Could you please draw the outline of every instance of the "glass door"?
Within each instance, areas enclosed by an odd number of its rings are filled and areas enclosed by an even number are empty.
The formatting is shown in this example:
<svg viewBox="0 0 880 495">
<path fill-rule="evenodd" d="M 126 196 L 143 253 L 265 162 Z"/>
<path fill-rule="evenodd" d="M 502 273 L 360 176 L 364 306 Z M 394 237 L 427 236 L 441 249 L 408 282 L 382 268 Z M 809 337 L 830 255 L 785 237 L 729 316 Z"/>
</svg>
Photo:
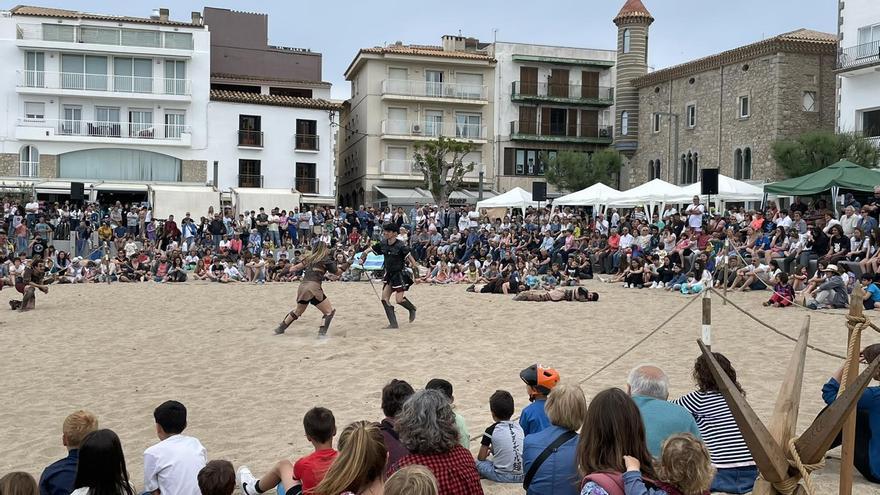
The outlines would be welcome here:
<svg viewBox="0 0 880 495">
<path fill-rule="evenodd" d="M 25 83 L 27 87 L 45 87 L 45 80 L 44 53 L 42 52 L 26 52 Z"/>
<path fill-rule="evenodd" d="M 388 85 L 386 89 L 388 93 L 399 95 L 410 95 L 409 86 L 407 79 L 408 77 L 407 69 L 395 68 L 389 68 L 389 78 Z"/>
<path fill-rule="evenodd" d="M 426 86 L 426 96 L 439 97 L 443 96 L 443 73 L 440 71 L 425 70 Z"/>
<path fill-rule="evenodd" d="M 129 110 L 129 136 L 135 138 L 153 138 L 154 136 L 152 110 Z"/>
<path fill-rule="evenodd" d="M 79 106 L 65 105 L 62 110 L 63 120 L 62 120 L 60 132 L 66 135 L 77 135 L 81 134 L 82 122 L 82 108 Z"/>
<path fill-rule="evenodd" d="M 388 113 L 388 124 L 385 131 L 389 134 L 400 135 L 405 135 L 409 133 L 407 120 L 407 109 L 403 108 L 389 108 Z"/>
<path fill-rule="evenodd" d="M 181 95 L 186 94 L 186 63 L 182 60 L 165 60 L 165 94 Z"/>
<path fill-rule="evenodd" d="M 477 139 L 481 138 L 481 115 L 477 114 L 468 114 L 458 113 L 456 116 L 456 137 L 460 138 Z"/>
<path fill-rule="evenodd" d="M 437 137 L 442 135 L 443 129 L 443 111 L 425 111 L 425 136 Z"/>
<path fill-rule="evenodd" d="M 184 129 L 185 121 L 185 114 L 180 112 L 165 113 L 165 137 L 172 139 L 179 139 Z"/>
<path fill-rule="evenodd" d="M 120 124 L 120 109 L 117 107 L 96 107 L 95 112 L 96 122 L 90 127 L 90 135 L 95 135 L 115 137 L 120 137 L 121 133 Z"/>
</svg>

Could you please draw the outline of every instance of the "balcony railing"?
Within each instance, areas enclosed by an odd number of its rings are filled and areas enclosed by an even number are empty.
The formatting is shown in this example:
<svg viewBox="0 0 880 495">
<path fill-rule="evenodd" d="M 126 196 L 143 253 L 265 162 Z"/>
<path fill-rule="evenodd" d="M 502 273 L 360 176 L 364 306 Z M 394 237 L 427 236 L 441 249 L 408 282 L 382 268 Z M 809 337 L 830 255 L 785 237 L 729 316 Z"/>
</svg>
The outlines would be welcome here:
<svg viewBox="0 0 880 495">
<path fill-rule="evenodd" d="M 319 151 L 319 135 L 311 134 L 304 134 L 297 133 L 295 136 L 295 150 L 302 151 Z"/>
<path fill-rule="evenodd" d="M 20 161 L 20 171 L 19 175 L 23 177 L 38 177 L 39 173 L 39 161 Z"/>
<path fill-rule="evenodd" d="M 263 175 L 249 174 L 238 174 L 238 187 L 243 187 L 252 188 L 263 187 L 264 178 Z"/>
<path fill-rule="evenodd" d="M 400 136 L 436 138 L 441 136 L 451 138 L 469 140 L 485 140 L 487 135 L 486 127 L 479 124 L 469 124 L 447 123 L 432 121 L 418 121 L 386 120 L 382 122 L 382 134 Z"/>
<path fill-rule="evenodd" d="M 186 79 L 131 76 L 45 71 L 19 70 L 17 87 L 74 90 L 100 91 L 139 94 L 190 95 L 190 81 Z"/>
<path fill-rule="evenodd" d="M 865 139 L 870 143 L 874 145 L 875 147 L 880 148 L 880 136 L 866 136 Z"/>
<path fill-rule="evenodd" d="M 16 26 L 16 38 L 20 40 L 35 40 L 51 42 L 65 42 L 81 44 L 95 44 L 136 47 L 174 49 L 181 50 L 193 50 L 193 44 L 192 33 L 173 31 L 162 31 L 139 28 L 133 29 L 102 26 L 59 24 L 52 23 L 36 24 L 23 23 Z"/>
<path fill-rule="evenodd" d="M 571 103 L 605 106 L 614 104 L 614 88 L 610 87 L 546 83 L 533 83 L 518 81 L 513 81 L 511 91 L 511 97 L 515 100 L 538 100 L 563 101 Z"/>
<path fill-rule="evenodd" d="M 239 130 L 238 135 L 238 146 L 247 147 L 254 147 L 263 148 L 263 131 L 245 130 Z"/>
<path fill-rule="evenodd" d="M 551 141 L 596 142 L 594 143 L 611 142 L 613 135 L 613 126 L 589 125 L 567 126 L 555 125 L 539 125 L 534 122 L 511 121 L 510 126 L 510 133 L 513 139 L 522 138 Z"/>
<path fill-rule="evenodd" d="M 388 79 L 382 81 L 382 95 L 389 95 L 430 98 L 442 98 L 472 100 L 487 100 L 488 96 L 487 87 L 482 85 L 420 81 L 416 80 Z"/>
<path fill-rule="evenodd" d="M 839 50 L 836 69 L 841 70 L 852 69 L 864 66 L 872 65 L 880 63 L 880 40 L 854 46 L 844 49 Z"/>
<path fill-rule="evenodd" d="M 183 134 L 191 133 L 191 127 L 186 125 L 104 121 L 90 121 L 66 119 L 19 119 L 18 125 L 24 127 L 52 128 L 55 135 L 118 138 L 152 139 L 181 140 Z"/>
<path fill-rule="evenodd" d="M 295 189 L 301 193 L 306 194 L 319 194 L 319 178 L 301 177 L 295 177 Z"/>
<path fill-rule="evenodd" d="M 421 171 L 417 169 L 414 161 L 410 159 L 384 159 L 380 161 L 380 169 L 383 174 L 406 175 L 421 175 Z"/>
</svg>

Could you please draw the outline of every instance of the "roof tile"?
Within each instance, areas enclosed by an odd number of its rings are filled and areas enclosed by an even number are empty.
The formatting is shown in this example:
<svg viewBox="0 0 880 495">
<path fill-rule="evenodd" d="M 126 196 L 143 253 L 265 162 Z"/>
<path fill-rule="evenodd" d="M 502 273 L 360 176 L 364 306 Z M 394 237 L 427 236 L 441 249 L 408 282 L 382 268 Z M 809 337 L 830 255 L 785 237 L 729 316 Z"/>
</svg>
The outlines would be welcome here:
<svg viewBox="0 0 880 495">
<path fill-rule="evenodd" d="M 627 1 L 614 19 L 614 23 L 619 21 L 617 20 L 643 18 L 653 21 L 654 19 L 641 0 L 627 0 Z"/>
<path fill-rule="evenodd" d="M 202 24 L 195 24 L 188 22 L 155 19 L 147 17 L 136 17 L 86 13 L 72 10 L 43 7 L 22 5 L 18 5 L 9 11 L 16 15 L 42 17 L 82 19 L 108 21 L 115 22 L 127 22 L 147 24 L 196 27 L 202 28 Z"/>
<path fill-rule="evenodd" d="M 327 100 L 322 99 L 251 93 L 236 91 L 220 90 L 212 89 L 210 92 L 210 100 L 216 101 L 277 106 L 302 108 L 337 111 L 341 110 L 341 105 Z"/>
</svg>

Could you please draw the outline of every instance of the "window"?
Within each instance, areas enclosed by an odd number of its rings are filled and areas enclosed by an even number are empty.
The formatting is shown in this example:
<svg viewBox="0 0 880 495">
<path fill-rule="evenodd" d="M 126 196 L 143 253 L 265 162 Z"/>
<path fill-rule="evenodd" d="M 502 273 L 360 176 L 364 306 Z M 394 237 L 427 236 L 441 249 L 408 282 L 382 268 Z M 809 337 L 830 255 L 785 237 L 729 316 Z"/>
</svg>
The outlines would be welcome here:
<svg viewBox="0 0 880 495">
<path fill-rule="evenodd" d="M 874 110 L 870 111 L 861 111 L 861 131 L 864 136 L 869 137 L 873 137 L 880 136 L 880 110 Z"/>
<path fill-rule="evenodd" d="M 880 24 L 862 27 L 858 31 L 858 57 L 877 56 L 877 49 L 876 42 L 880 41 Z"/>
<path fill-rule="evenodd" d="M 39 152 L 35 146 L 28 145 L 21 148 L 20 153 L 20 175 L 24 177 L 38 177 L 39 161 Z"/>
<path fill-rule="evenodd" d="M 816 112 L 816 92 L 812 91 L 804 91 L 803 96 L 802 105 L 803 111 L 810 112 Z"/>
<path fill-rule="evenodd" d="M 691 184 L 697 181 L 697 174 L 699 166 L 698 163 L 698 154 L 695 152 L 689 152 L 686 154 L 681 154 L 681 184 Z"/>
<path fill-rule="evenodd" d="M 483 76 L 480 74 L 472 74 L 456 73 L 456 79 L 457 83 L 455 96 L 459 98 L 472 99 L 478 99 L 483 98 Z"/>
<path fill-rule="evenodd" d="M 686 106 L 686 123 L 688 128 L 694 128 L 696 125 L 696 106 L 693 104 Z"/>
<path fill-rule="evenodd" d="M 61 124 L 60 133 L 67 135 L 77 135 L 81 134 L 82 124 L 82 107 L 78 105 L 64 105 L 62 108 L 62 113 L 63 119 Z"/>
<path fill-rule="evenodd" d="M 239 140 L 238 145 L 240 146 L 263 147 L 263 136 L 261 130 L 261 116 L 245 115 L 239 115 Z"/>
<path fill-rule="evenodd" d="M 659 133 L 661 129 L 661 114 L 659 113 L 654 113 L 653 116 L 653 120 L 652 131 L 655 133 Z"/>
<path fill-rule="evenodd" d="M 300 150 L 306 150 L 317 151 L 319 148 L 319 141 L 317 133 L 317 121 L 313 120 L 296 119 L 295 149 Z"/>
<path fill-rule="evenodd" d="M 426 96 L 440 97 L 443 96 L 443 74 L 441 71 L 427 70 L 425 71 L 426 89 Z"/>
<path fill-rule="evenodd" d="M 44 41 L 50 41 L 73 42 L 75 41 L 75 27 L 72 25 L 42 24 L 42 33 Z"/>
<path fill-rule="evenodd" d="M 158 31 L 129 29 L 122 29 L 121 36 L 122 44 L 128 46 L 150 47 L 159 48 L 161 43 L 160 38 L 161 33 Z"/>
<path fill-rule="evenodd" d="M 153 88 L 152 59 L 117 57 L 114 60 L 114 90 L 122 92 L 152 93 Z"/>
<path fill-rule="evenodd" d="M 504 160 L 503 171 L 504 175 L 533 176 L 543 176 L 545 172 L 545 168 L 548 162 L 554 160 L 557 155 L 557 150 L 543 150 L 506 148 L 504 151 Z M 463 156 L 463 163 L 467 164 L 471 162 L 475 163 L 475 171 L 477 171 L 483 158 L 481 152 L 473 152 Z"/>
<path fill-rule="evenodd" d="M 549 121 L 546 125 L 542 123 L 543 130 L 547 130 L 546 135 L 557 136 L 565 136 L 567 128 L 567 115 L 568 113 L 566 109 L 556 108 L 551 108 L 549 111 Z"/>
<path fill-rule="evenodd" d="M 410 131 L 407 127 L 408 124 L 407 119 L 407 108 L 388 108 L 388 123 L 386 127 L 385 132 L 389 134 L 400 135 L 407 135 Z M 350 128 L 354 129 L 356 124 L 352 121 Z M 413 129 L 414 134 L 417 129 Z"/>
<path fill-rule="evenodd" d="M 183 132 L 185 132 L 185 112 L 174 110 L 166 110 L 165 117 L 165 138 L 170 139 L 180 139 Z"/>
<path fill-rule="evenodd" d="M 412 170 L 412 161 L 408 159 L 407 147 L 387 146 L 387 160 L 385 160 L 382 171 L 384 173 L 409 175 Z"/>
<path fill-rule="evenodd" d="M 193 49 L 193 41 L 191 33 L 169 32 L 164 32 L 164 47 L 171 49 L 185 49 L 189 50 Z"/>
<path fill-rule="evenodd" d="M 455 114 L 456 124 L 456 137 L 460 138 L 479 139 L 482 137 L 481 128 L 481 114 L 460 113 Z"/>
<path fill-rule="evenodd" d="M 153 115 L 152 110 L 142 109 L 131 109 L 129 112 L 129 137 L 149 139 L 156 137 L 154 135 Z"/>
<path fill-rule="evenodd" d="M 164 64 L 165 70 L 165 94 L 181 95 L 186 94 L 186 62 L 183 60 L 165 60 Z"/>
<path fill-rule="evenodd" d="M 412 92 L 412 87 L 408 81 L 408 71 L 404 68 L 389 68 L 388 76 L 388 80 L 385 84 L 384 90 L 388 93 L 395 94 L 410 95 Z"/>
<path fill-rule="evenodd" d="M 443 111 L 425 111 L 425 127 L 424 131 L 426 136 L 436 137 L 442 135 L 443 131 Z M 406 130 L 403 134 L 407 134 Z M 406 125 L 404 121 L 404 126 Z"/>
<path fill-rule="evenodd" d="M 101 123 L 119 123 L 120 119 L 120 108 L 116 107 L 111 107 L 99 106 L 95 108 L 95 117 L 96 122 Z"/>
<path fill-rule="evenodd" d="M 294 97 L 309 98 L 313 98 L 313 93 L 312 89 L 302 88 L 269 87 L 269 95 L 287 96 Z"/>
<path fill-rule="evenodd" d="M 316 176 L 316 163 L 305 163 L 297 162 L 295 165 L 295 187 L 297 191 L 307 194 L 318 194 L 318 180 Z"/>
<path fill-rule="evenodd" d="M 88 123 L 89 135 L 98 136 L 121 137 L 120 112 L 120 108 L 116 107 L 99 106 L 95 108 L 95 123 Z"/>
<path fill-rule="evenodd" d="M 261 161 L 259 160 L 239 159 L 238 187 L 262 187 L 263 182 L 261 172 Z"/>
<path fill-rule="evenodd" d="M 107 28 L 92 26 L 80 26 L 80 37 L 79 42 L 84 43 L 89 43 L 113 45 L 119 45 L 120 41 L 120 31 L 117 29 Z"/>
<path fill-rule="evenodd" d="M 45 103 L 41 102 L 25 102 L 25 119 L 32 121 L 42 121 L 45 117 Z"/>
<path fill-rule="evenodd" d="M 749 96 L 740 96 L 738 100 L 738 114 L 739 118 L 748 118 L 750 115 L 750 100 Z"/>
<path fill-rule="evenodd" d="M 44 52 L 37 52 L 29 51 L 25 53 L 25 85 L 28 87 L 44 87 L 45 83 L 44 70 L 45 70 L 44 59 L 45 59 Z"/>
<path fill-rule="evenodd" d="M 630 29 L 624 29 L 623 34 L 623 53 L 630 53 L 631 45 L 631 34 Z"/>
<path fill-rule="evenodd" d="M 743 164 L 741 180 L 750 180 L 752 175 L 752 153 L 750 148 L 746 147 L 743 152 Z"/>
<path fill-rule="evenodd" d="M 649 161 L 649 180 L 653 180 L 656 179 L 661 178 L 661 161 L 658 157 L 658 159 Z"/>
<path fill-rule="evenodd" d="M 62 54 L 61 67 L 61 84 L 63 89 L 107 90 L 108 80 L 108 71 L 107 58 L 102 56 Z"/>
<path fill-rule="evenodd" d="M 628 123 L 629 118 L 628 113 L 627 111 L 623 111 L 621 114 L 621 135 L 625 136 L 628 135 L 629 130 L 628 127 L 629 121 Z"/>
</svg>

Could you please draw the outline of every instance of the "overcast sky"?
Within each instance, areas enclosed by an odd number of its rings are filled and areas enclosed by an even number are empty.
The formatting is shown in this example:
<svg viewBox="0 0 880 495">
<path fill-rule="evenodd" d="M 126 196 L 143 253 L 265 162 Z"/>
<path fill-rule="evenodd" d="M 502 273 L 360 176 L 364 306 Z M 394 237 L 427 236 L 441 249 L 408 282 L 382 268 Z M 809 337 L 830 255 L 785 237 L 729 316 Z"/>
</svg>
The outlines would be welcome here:
<svg viewBox="0 0 880 495">
<path fill-rule="evenodd" d="M 169 7 L 174 20 L 189 20 L 190 12 L 208 6 L 268 13 L 269 17 L 269 40 L 271 44 L 307 48 L 323 53 L 323 79 L 333 84 L 333 98 L 346 99 L 349 95 L 349 87 L 342 74 L 359 48 L 394 43 L 439 44 L 441 35 L 461 33 L 485 41 L 494 40 L 566 46 L 615 49 L 616 28 L 611 21 L 625 1 L 619 0 L 481 1 L 452 0 L 434 1 L 305 1 L 301 0 L 249 2 L 238 0 L 219 0 L 208 2 L 193 0 L 152 0 L 159 3 L 100 0 L 50 0 L 46 3 L 32 4 L 107 14 L 149 16 L 153 7 Z M 642 0 L 656 20 L 651 27 L 649 66 L 659 69 L 800 28 L 836 33 L 837 0 Z"/>
</svg>

